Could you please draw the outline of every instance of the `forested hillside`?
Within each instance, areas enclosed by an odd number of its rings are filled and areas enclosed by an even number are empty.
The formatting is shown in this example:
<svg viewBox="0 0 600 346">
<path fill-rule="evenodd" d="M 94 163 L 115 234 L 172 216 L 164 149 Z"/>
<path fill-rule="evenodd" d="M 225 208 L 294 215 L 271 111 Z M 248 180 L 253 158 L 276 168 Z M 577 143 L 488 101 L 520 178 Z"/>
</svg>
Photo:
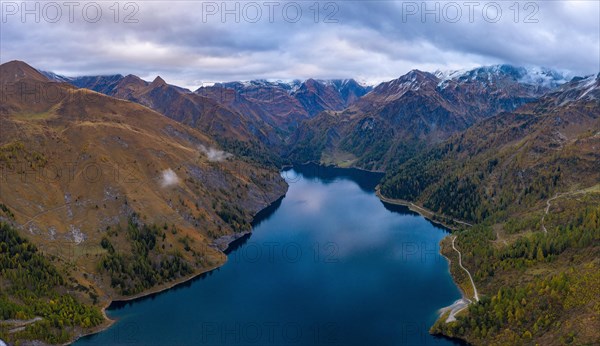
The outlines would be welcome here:
<svg viewBox="0 0 600 346">
<path fill-rule="evenodd" d="M 548 95 L 511 113 L 504 113 L 475 125 L 463 133 L 411 159 L 384 178 L 380 192 L 385 196 L 417 202 L 439 214 L 468 221 L 477 225 L 456 232 L 464 266 L 471 271 L 482 299 L 457 316 L 457 321 L 447 323 L 444 315 L 432 328 L 432 332 L 460 338 L 476 344 L 498 345 L 513 344 L 594 344 L 600 342 L 598 331 L 600 311 L 599 290 L 600 220 L 600 88 L 600 76 L 577 79 Z M 447 238 L 443 243 L 443 253 L 454 262 L 458 259 Z M 462 287 L 467 279 L 454 263 L 450 269 Z"/>
<path fill-rule="evenodd" d="M 89 330 L 106 322 L 99 308 L 95 306 L 98 296 L 93 286 L 83 286 L 71 276 L 61 274 L 50 259 L 39 252 L 36 246 L 21 236 L 8 224 L 0 222 L 0 339 L 9 341 L 14 340 L 38 340 L 53 344 L 67 343 L 74 334 Z"/>
</svg>

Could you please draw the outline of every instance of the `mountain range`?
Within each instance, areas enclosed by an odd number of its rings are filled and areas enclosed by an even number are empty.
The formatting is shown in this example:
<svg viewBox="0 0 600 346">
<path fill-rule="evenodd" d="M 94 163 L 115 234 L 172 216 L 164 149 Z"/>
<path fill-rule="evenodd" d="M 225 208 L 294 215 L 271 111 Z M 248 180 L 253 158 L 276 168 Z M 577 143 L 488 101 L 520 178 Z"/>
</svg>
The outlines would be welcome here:
<svg viewBox="0 0 600 346">
<path fill-rule="evenodd" d="M 382 83 L 373 88 L 362 85 L 353 80 L 313 80 L 285 82 L 256 81 L 220 83 L 200 88 L 193 92 L 165 83 L 159 76 L 151 83 L 131 75 L 124 77 L 120 75 L 69 78 L 47 73 L 56 80 L 68 80 L 77 87 L 87 88 L 112 96 L 143 104 L 171 118 L 202 130 L 214 136 L 225 147 L 233 152 L 255 157 L 262 163 L 275 163 L 315 161 L 343 166 L 352 166 L 374 170 L 383 170 L 408 158 L 423 148 L 447 139 L 451 135 L 466 129 L 478 121 L 505 111 L 511 111 L 560 86 L 569 78 L 566 74 L 547 69 L 514 67 L 510 65 L 496 65 L 469 70 L 431 73 L 415 70 L 395 80 Z"/>
<path fill-rule="evenodd" d="M 187 125 L 197 128 L 213 136 L 227 149 L 235 153 L 253 157 L 261 163 L 282 164 L 268 147 L 282 148 L 288 136 L 298 125 L 301 121 L 311 118 L 323 110 L 341 110 L 368 92 L 370 87 L 363 86 L 353 80 L 335 80 L 319 81 L 311 79 L 304 82 L 296 81 L 291 83 L 260 81 L 223 83 L 208 87 L 202 87 L 194 92 L 166 83 L 160 76 L 150 83 L 132 75 L 89 76 L 72 78 L 45 72 L 46 76 L 55 81 L 65 81 L 77 87 L 90 89 L 111 96 L 139 103 Z"/>
<path fill-rule="evenodd" d="M 413 70 L 397 79 L 379 84 L 369 93 L 342 112 L 324 112 L 308 122 L 295 134 L 295 145 L 291 152 L 292 157 L 307 155 L 313 160 L 321 160 L 325 154 L 327 163 L 358 166 L 362 168 L 380 170 L 407 159 L 423 147 L 446 140 L 450 135 L 464 130 L 479 121 L 505 111 L 511 111 L 558 87 L 566 78 L 555 71 L 546 78 L 537 78 L 539 73 L 507 65 L 500 65 L 444 75 Z"/>
</svg>

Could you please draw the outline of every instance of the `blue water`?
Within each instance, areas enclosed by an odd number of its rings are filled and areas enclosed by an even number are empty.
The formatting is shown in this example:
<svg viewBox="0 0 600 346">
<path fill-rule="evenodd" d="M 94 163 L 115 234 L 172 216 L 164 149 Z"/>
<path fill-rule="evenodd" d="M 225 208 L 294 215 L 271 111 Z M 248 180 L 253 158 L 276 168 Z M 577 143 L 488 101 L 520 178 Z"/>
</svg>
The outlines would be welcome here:
<svg viewBox="0 0 600 346">
<path fill-rule="evenodd" d="M 374 195 L 374 188 L 380 176 L 363 172 L 325 168 L 311 165 L 282 172 L 290 186 L 287 196 L 259 215 L 252 235 L 236 242 L 229 250 L 229 262 L 219 269 L 168 291 L 131 302 L 113 304 L 106 313 L 119 321 L 104 332 L 78 340 L 77 345 L 399 345 L 451 345 L 451 341 L 430 336 L 427 331 L 437 318 L 437 310 L 454 302 L 460 295 L 449 274 L 447 261 L 439 254 L 439 241 L 447 235 L 446 231 L 404 208 L 384 204 Z"/>
</svg>

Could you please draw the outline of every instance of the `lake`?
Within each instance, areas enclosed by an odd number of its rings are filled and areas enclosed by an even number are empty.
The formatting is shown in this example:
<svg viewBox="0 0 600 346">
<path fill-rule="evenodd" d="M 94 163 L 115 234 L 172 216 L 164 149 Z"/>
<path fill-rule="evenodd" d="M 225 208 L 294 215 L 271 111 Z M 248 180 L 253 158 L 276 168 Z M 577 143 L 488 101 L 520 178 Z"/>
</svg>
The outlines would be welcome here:
<svg viewBox="0 0 600 346">
<path fill-rule="evenodd" d="M 109 317 L 119 320 L 112 327 L 98 334 L 80 339 L 75 345 L 378 345 L 453 345 L 453 341 L 430 336 L 427 331 L 437 318 L 437 310 L 451 304 L 462 296 L 450 276 L 447 260 L 439 254 L 439 241 L 448 234 L 445 230 L 403 207 L 384 204 L 375 196 L 374 189 L 381 175 L 367 172 L 306 165 L 282 172 L 290 187 L 285 197 L 257 215 L 253 234 L 237 241 L 228 248 L 229 261 L 220 268 L 170 290 L 130 302 L 113 304 L 107 311 Z"/>
</svg>

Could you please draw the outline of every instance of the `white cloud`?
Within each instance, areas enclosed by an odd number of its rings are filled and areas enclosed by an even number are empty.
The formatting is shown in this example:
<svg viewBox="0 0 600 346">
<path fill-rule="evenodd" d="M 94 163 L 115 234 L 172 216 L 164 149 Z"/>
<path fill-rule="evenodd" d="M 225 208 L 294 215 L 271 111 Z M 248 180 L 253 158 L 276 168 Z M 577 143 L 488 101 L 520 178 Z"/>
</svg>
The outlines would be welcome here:
<svg viewBox="0 0 600 346">
<path fill-rule="evenodd" d="M 233 156 L 232 154 L 210 147 L 205 147 L 204 145 L 200 145 L 199 150 L 204 153 L 207 157 L 209 161 L 214 162 L 219 162 L 227 159 Z"/>
<path fill-rule="evenodd" d="M 163 188 L 173 186 L 178 184 L 180 180 L 176 173 L 171 169 L 170 168 L 165 170 L 162 173 L 161 181 L 161 185 Z"/>
</svg>

